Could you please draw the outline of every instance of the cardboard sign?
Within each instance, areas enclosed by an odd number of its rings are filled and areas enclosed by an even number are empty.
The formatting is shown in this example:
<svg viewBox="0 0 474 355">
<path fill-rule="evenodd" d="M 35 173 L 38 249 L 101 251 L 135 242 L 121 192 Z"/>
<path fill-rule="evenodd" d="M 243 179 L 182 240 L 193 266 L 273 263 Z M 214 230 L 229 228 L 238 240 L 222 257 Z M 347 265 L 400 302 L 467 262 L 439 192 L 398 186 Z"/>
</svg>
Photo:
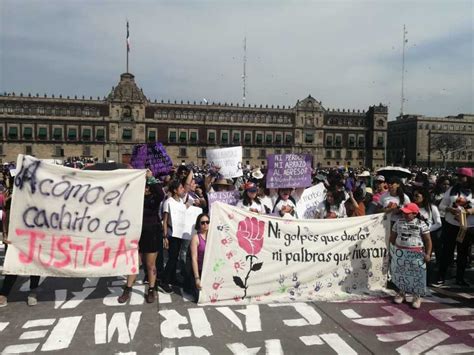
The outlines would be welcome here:
<svg viewBox="0 0 474 355">
<path fill-rule="evenodd" d="M 173 199 L 169 199 L 170 214 L 172 223 L 173 237 L 189 240 L 195 232 L 195 222 L 198 216 L 198 215 L 202 213 L 202 209 L 198 207 L 194 206 L 187 207 L 184 203 L 179 203 Z"/>
<path fill-rule="evenodd" d="M 152 171 L 154 176 L 165 175 L 169 173 L 173 167 L 173 164 L 171 159 L 167 153 L 165 147 L 159 142 L 154 143 L 135 145 L 133 149 L 130 164 L 136 169 L 143 169 L 148 168 Z"/>
<path fill-rule="evenodd" d="M 226 204 L 215 202 L 212 209 L 212 215 L 205 253 L 202 276 L 202 289 L 200 293 L 199 304 L 211 305 L 262 303 L 346 299 L 353 297 L 360 298 L 382 292 L 386 283 L 388 267 L 387 241 L 389 233 L 389 221 L 384 219 L 384 214 L 334 220 L 291 220 L 255 214 Z M 216 280 L 220 281 L 216 289 Z"/>
<path fill-rule="evenodd" d="M 392 246 L 391 247 L 392 259 L 390 269 L 391 269 L 392 281 L 399 289 L 408 293 L 416 294 L 422 296 L 426 294 L 426 264 L 424 260 L 424 254 L 421 252 L 413 251 L 406 249 L 402 249 Z"/>
<path fill-rule="evenodd" d="M 240 194 L 238 190 L 234 190 L 232 191 L 212 192 L 208 193 L 208 198 L 209 210 L 211 210 L 212 206 L 213 203 L 218 201 L 229 205 L 235 206 L 238 202 L 240 198 Z"/>
<path fill-rule="evenodd" d="M 268 169 L 266 177 L 267 188 L 286 188 L 290 187 L 295 188 L 306 187 L 311 186 L 312 182 L 311 177 L 311 156 L 306 154 L 272 154 L 267 157 Z"/>
<path fill-rule="evenodd" d="M 319 204 L 325 199 L 326 195 L 326 189 L 323 183 L 318 183 L 318 184 L 309 188 L 305 189 L 301 197 L 297 203 L 297 214 L 300 219 L 311 219 L 315 218 L 316 211 Z"/>
<path fill-rule="evenodd" d="M 220 167 L 219 173 L 225 178 L 232 178 L 239 177 L 243 175 L 242 164 L 242 146 L 237 146 L 239 147 L 235 147 L 216 149 L 206 149 L 206 155 L 208 164 L 218 166 Z"/>
<path fill-rule="evenodd" d="M 94 277 L 133 274 L 138 272 L 138 244 L 142 229 L 145 171 L 141 170 L 124 169 L 111 171 L 83 171 L 47 163 L 30 156 L 19 155 L 17 163 L 18 172 L 15 178 L 8 236 L 11 243 L 8 248 L 4 268 L 5 274 L 78 277 L 90 276 Z"/>
</svg>

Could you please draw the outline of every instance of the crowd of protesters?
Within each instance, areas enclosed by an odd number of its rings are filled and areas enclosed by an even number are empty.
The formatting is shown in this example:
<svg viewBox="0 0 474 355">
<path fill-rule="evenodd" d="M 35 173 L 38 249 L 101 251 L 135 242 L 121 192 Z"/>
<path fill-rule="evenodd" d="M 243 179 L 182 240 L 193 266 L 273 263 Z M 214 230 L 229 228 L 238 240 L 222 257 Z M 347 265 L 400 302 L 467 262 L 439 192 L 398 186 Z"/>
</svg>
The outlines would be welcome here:
<svg viewBox="0 0 474 355">
<path fill-rule="evenodd" d="M 474 181 L 472 168 L 460 168 L 450 171 L 434 169 L 412 169 L 412 174 L 404 177 L 398 174 L 377 174 L 364 169 L 349 169 L 341 167 L 329 169 L 314 169 L 312 176 L 313 185 L 323 184 L 326 198 L 314 209 L 313 219 L 349 218 L 384 212 L 391 223 L 390 243 L 400 248 L 422 252 L 432 274 L 438 275 L 431 283 L 441 286 L 446 282 L 457 249 L 455 283 L 463 287 L 469 286 L 464 276 L 466 270 L 471 264 L 471 246 L 474 235 Z M 226 179 L 220 175 L 218 167 L 187 165 L 176 166 L 167 176 L 154 176 L 148 169 L 144 198 L 143 228 L 139 243 L 139 250 L 145 275 L 144 282 L 149 285 L 145 298 L 150 304 L 156 297 L 156 290 L 167 293 L 175 292 L 173 287 L 182 287 L 196 296 L 201 286 L 200 280 L 210 220 L 208 204 L 208 193 L 223 191 L 238 191 L 240 198 L 237 207 L 256 214 L 278 216 L 283 218 L 300 219 L 296 209 L 304 188 L 266 189 L 265 168 L 245 168 L 242 178 Z M 196 234 L 189 240 L 184 240 L 174 233 L 171 209 L 174 203 L 203 208 L 195 223 Z M 0 188 L 0 205 L 4 228 L 8 218 L 12 179 L 8 172 L 15 168 L 10 164 L 3 167 L 3 184 Z M 0 306 L 7 305 L 7 298 L 16 277 L 7 275 L 0 293 Z M 129 275 L 118 303 L 125 303 L 129 298 L 137 276 Z M 38 277 L 32 276 L 28 304 L 33 305 L 37 303 L 35 289 L 38 285 Z M 393 302 L 400 303 L 405 300 L 405 293 L 398 292 Z M 414 295 L 412 306 L 419 309 L 421 301 L 419 295 Z M 80 168 L 82 164 L 72 160 L 65 165 Z M 9 243 L 6 228 L 3 232 L 4 243 Z M 163 257 L 167 250 L 167 258 Z"/>
</svg>

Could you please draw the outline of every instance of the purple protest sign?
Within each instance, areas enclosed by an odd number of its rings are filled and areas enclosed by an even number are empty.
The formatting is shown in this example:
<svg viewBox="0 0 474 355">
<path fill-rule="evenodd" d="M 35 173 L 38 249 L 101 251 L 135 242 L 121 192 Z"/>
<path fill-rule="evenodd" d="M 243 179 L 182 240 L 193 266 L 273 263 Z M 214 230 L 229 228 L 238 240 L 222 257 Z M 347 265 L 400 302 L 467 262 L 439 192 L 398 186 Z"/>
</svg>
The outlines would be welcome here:
<svg viewBox="0 0 474 355">
<path fill-rule="evenodd" d="M 208 193 L 208 197 L 209 211 L 211 210 L 212 204 L 213 203 L 217 201 L 225 203 L 229 205 L 235 206 L 239 200 L 240 198 L 240 194 L 238 190 L 234 190 L 232 191 L 228 191 L 214 192 Z"/>
<path fill-rule="evenodd" d="M 311 177 L 311 156 L 307 154 L 272 154 L 267 157 L 268 167 L 266 178 L 266 184 L 267 188 L 285 188 L 289 187 L 296 188 L 302 187 L 303 188 L 310 186 L 312 182 Z"/>
<path fill-rule="evenodd" d="M 173 164 L 164 147 L 159 141 L 155 143 L 135 145 L 132 152 L 131 163 L 132 167 L 139 169 L 149 168 L 153 173 L 154 176 L 162 175 L 166 175 L 172 170 Z"/>
</svg>

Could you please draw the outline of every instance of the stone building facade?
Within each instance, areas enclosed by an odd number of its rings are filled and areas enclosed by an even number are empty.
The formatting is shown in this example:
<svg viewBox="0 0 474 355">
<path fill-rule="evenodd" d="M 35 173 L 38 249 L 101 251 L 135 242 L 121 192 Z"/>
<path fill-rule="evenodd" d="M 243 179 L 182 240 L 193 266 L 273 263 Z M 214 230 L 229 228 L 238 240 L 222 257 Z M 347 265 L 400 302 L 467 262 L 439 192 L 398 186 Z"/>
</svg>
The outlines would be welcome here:
<svg viewBox="0 0 474 355">
<path fill-rule="evenodd" d="M 474 114 L 460 114 L 456 116 L 440 117 L 428 117 L 421 115 L 404 115 L 388 123 L 388 144 L 387 155 L 388 163 L 407 165 L 432 166 L 442 166 L 446 163 L 447 166 L 474 166 L 473 154 L 474 152 Z M 437 148 L 436 140 L 441 136 L 452 136 L 457 143 L 444 158 L 442 153 Z"/>
<path fill-rule="evenodd" d="M 243 146 L 243 164 L 255 166 L 266 165 L 266 155 L 273 153 L 310 153 L 313 157 L 313 166 L 329 167 L 342 165 L 356 167 L 366 166 L 376 168 L 384 165 L 387 136 L 387 107 L 382 105 L 372 106 L 366 111 L 324 109 L 320 102 L 310 96 L 296 103 L 295 107 L 243 106 L 228 103 L 151 102 L 137 85 L 133 74 L 125 73 L 120 76 L 120 81 L 107 97 L 94 99 L 17 94 L 11 93 L 0 96 L 0 158 L 3 162 L 15 160 L 20 153 L 48 159 L 62 159 L 75 156 L 96 157 L 101 161 L 111 160 L 128 163 L 134 144 L 157 141 L 163 142 L 174 163 L 191 162 L 203 165 L 206 161 L 206 149 L 233 146 Z"/>
</svg>

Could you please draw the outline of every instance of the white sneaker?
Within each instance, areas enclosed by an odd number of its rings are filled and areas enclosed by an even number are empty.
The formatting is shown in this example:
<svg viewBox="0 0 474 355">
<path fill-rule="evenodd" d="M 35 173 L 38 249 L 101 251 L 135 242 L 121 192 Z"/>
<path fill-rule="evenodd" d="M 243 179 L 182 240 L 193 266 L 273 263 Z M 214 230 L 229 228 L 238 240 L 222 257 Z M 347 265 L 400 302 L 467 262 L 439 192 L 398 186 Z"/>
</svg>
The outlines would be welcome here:
<svg viewBox="0 0 474 355">
<path fill-rule="evenodd" d="M 394 298 L 393 301 L 394 303 L 399 304 L 403 303 L 405 299 L 405 294 L 403 292 L 399 292 Z"/>
<path fill-rule="evenodd" d="M 412 308 L 417 309 L 419 309 L 421 305 L 421 297 L 416 295 L 413 296 Z"/>
<path fill-rule="evenodd" d="M 0 307 L 3 307 L 7 306 L 8 302 L 7 304 L 7 297 L 2 295 L 0 295 Z"/>
<path fill-rule="evenodd" d="M 28 295 L 27 302 L 28 306 L 33 306 L 37 305 L 37 297 L 35 293 L 31 293 Z"/>
</svg>

